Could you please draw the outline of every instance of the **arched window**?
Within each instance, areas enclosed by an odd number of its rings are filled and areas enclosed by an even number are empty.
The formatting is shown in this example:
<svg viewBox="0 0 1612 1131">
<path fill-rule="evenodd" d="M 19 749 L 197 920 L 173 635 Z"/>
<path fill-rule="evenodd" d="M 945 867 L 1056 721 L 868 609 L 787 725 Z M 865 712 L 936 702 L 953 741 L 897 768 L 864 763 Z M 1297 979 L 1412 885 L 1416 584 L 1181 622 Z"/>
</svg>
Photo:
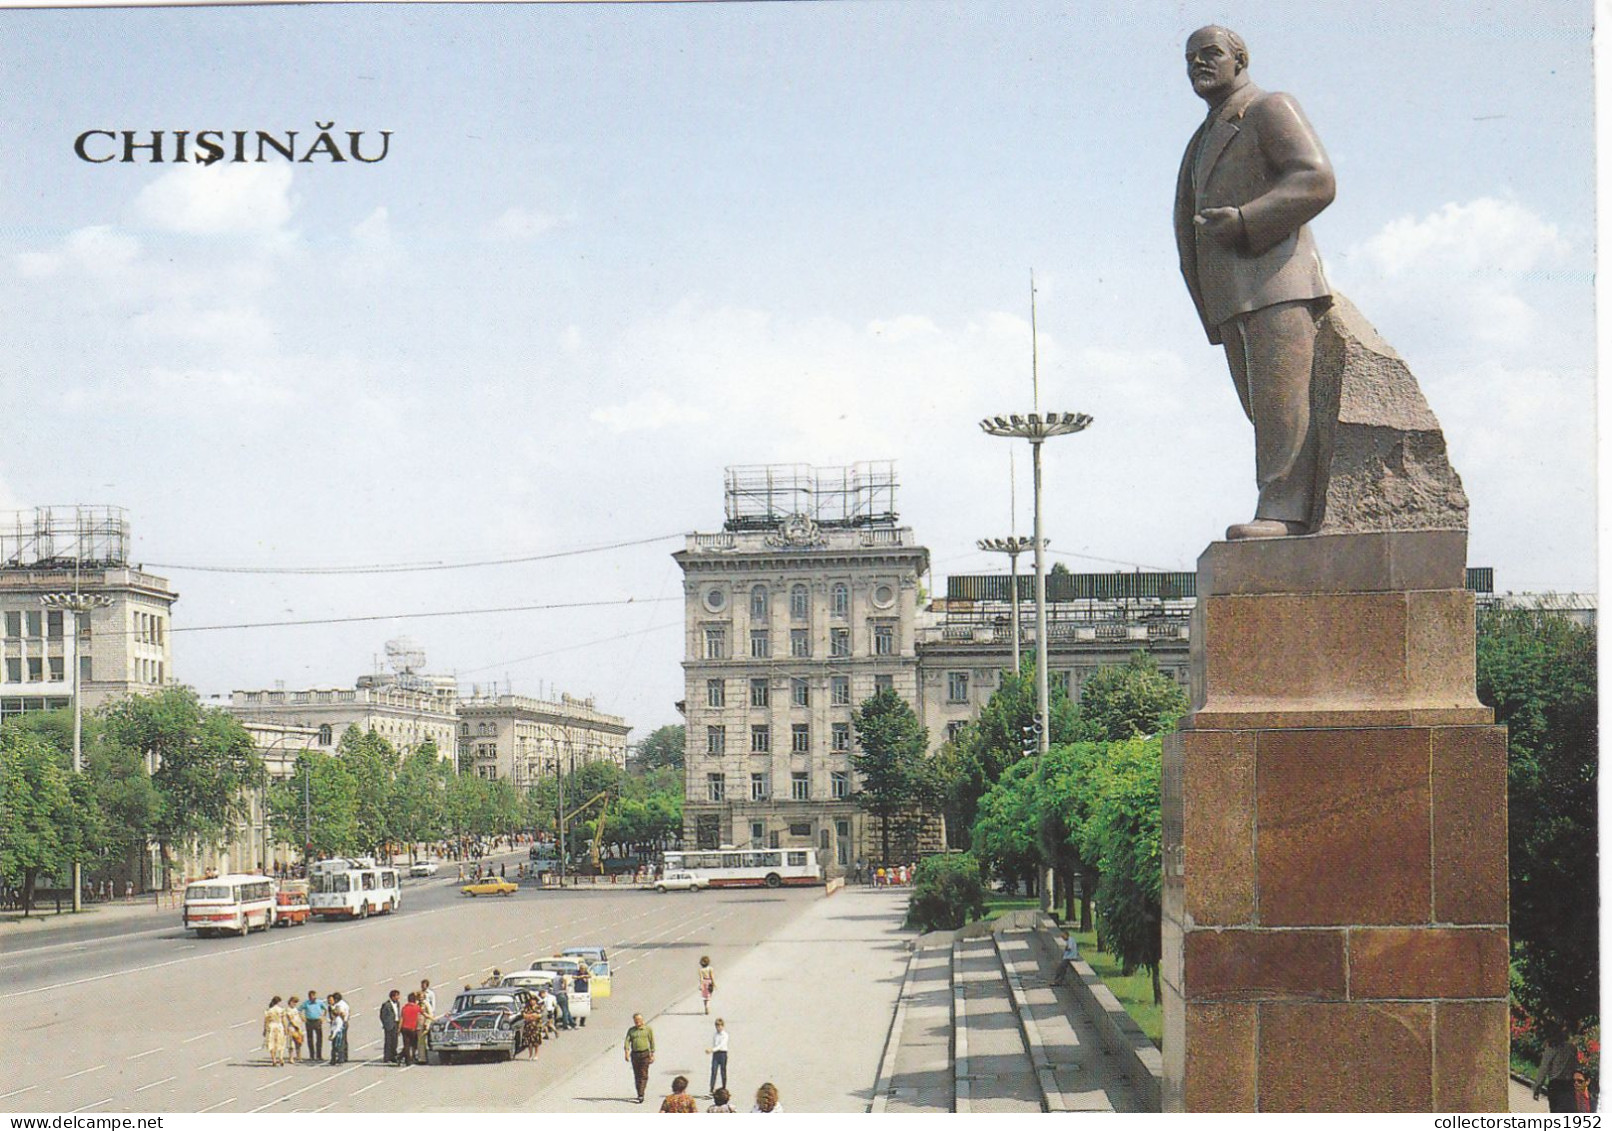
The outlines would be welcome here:
<svg viewBox="0 0 1612 1131">
<path fill-rule="evenodd" d="M 809 618 L 809 592 L 807 586 L 803 584 L 795 584 L 790 590 L 790 614 L 792 619 L 799 620 L 805 620 Z"/>
<path fill-rule="evenodd" d="M 333 737 L 333 730 L 331 724 L 323 724 L 319 726 L 318 735 L 318 743 L 323 746 L 328 746 L 332 743 Z"/>
<path fill-rule="evenodd" d="M 839 617 L 849 616 L 849 588 L 847 584 L 841 582 L 833 584 L 832 591 L 831 606 L 833 615 Z"/>
<path fill-rule="evenodd" d="M 750 607 L 750 614 L 752 621 L 763 622 L 768 619 L 769 605 L 768 592 L 765 585 L 757 585 L 751 590 Z"/>
</svg>

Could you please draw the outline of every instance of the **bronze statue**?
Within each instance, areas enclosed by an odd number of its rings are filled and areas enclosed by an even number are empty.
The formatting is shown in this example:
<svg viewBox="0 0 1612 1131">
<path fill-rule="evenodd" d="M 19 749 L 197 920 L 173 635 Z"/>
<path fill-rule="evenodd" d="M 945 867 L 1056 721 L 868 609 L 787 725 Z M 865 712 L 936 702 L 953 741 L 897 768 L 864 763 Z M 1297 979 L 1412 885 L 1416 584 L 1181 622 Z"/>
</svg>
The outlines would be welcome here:
<svg viewBox="0 0 1612 1131">
<path fill-rule="evenodd" d="M 1249 80 L 1247 49 L 1239 35 L 1212 25 L 1192 33 L 1185 50 L 1189 80 L 1210 111 L 1188 145 L 1179 173 L 1174 219 L 1181 269 L 1211 343 L 1222 344 L 1241 403 L 1255 430 L 1258 504 L 1254 521 L 1229 527 L 1228 539 L 1276 537 L 1309 532 L 1313 515 L 1317 443 L 1311 421 L 1311 370 L 1318 322 L 1333 298 L 1307 223 L 1334 200 L 1335 184 L 1331 165 L 1314 131 L 1291 95 L 1262 91 Z"/>
</svg>

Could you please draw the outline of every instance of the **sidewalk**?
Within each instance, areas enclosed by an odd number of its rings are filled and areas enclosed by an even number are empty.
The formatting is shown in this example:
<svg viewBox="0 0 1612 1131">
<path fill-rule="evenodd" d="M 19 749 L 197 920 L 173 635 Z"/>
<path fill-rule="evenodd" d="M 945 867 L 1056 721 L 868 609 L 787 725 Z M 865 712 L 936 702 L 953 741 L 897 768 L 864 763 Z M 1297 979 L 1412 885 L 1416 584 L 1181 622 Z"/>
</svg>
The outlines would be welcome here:
<svg viewBox="0 0 1612 1131">
<path fill-rule="evenodd" d="M 534 1098 L 526 1110 L 607 1113 L 656 1113 L 674 1075 L 688 1075 L 702 1111 L 708 1104 L 709 1058 L 705 1055 L 716 1016 L 723 1017 L 731 1037 L 729 1085 L 736 1110 L 750 1111 L 756 1089 L 768 1080 L 778 1087 L 784 1112 L 867 1112 L 908 957 L 908 933 L 900 929 L 909 890 L 848 888 L 820 900 L 776 935 L 764 939 L 731 967 L 718 971 L 710 1018 L 704 1015 L 697 991 L 692 990 L 663 1013 L 645 1018 L 655 1032 L 658 1049 L 645 1104 L 634 1104 L 631 1068 L 624 1062 L 620 1043 Z"/>
</svg>

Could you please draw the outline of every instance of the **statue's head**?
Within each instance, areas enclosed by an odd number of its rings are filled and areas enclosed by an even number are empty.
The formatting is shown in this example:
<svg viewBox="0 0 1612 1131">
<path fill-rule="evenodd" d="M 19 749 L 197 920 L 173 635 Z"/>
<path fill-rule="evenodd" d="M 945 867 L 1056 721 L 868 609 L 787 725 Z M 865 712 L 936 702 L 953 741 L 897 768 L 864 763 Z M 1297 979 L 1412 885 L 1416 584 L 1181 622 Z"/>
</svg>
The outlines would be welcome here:
<svg viewBox="0 0 1612 1131">
<path fill-rule="evenodd" d="M 1189 79 L 1195 92 L 1204 99 L 1217 103 L 1244 81 L 1249 61 L 1246 45 L 1238 34 L 1221 26 L 1211 25 L 1193 32 L 1187 41 L 1185 51 Z"/>
</svg>

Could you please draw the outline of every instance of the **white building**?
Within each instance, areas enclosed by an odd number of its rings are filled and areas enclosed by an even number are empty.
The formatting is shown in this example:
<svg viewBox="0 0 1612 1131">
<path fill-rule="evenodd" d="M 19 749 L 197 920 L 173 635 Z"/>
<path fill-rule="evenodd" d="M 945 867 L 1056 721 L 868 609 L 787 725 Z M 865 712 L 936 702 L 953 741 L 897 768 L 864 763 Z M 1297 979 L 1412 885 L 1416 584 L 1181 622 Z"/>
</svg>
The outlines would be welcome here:
<svg viewBox="0 0 1612 1131">
<path fill-rule="evenodd" d="M 618 766 L 625 766 L 629 728 L 622 717 L 598 710 L 592 697 L 580 698 L 563 693 L 556 702 L 509 694 L 466 697 L 458 702 L 460 767 L 483 778 L 508 780 L 520 790 L 542 778 L 595 761 L 607 760 Z"/>
<path fill-rule="evenodd" d="M 122 508 L 103 506 L 41 507 L 0 514 L 0 718 L 25 711 L 70 707 L 73 665 L 78 664 L 85 709 L 128 694 L 154 691 L 174 681 L 170 636 L 171 609 L 178 597 L 166 579 L 147 572 L 128 559 L 129 525 Z M 72 612 L 47 605 L 42 598 L 78 594 L 96 599 L 96 605 L 82 616 L 75 639 Z"/>
</svg>

